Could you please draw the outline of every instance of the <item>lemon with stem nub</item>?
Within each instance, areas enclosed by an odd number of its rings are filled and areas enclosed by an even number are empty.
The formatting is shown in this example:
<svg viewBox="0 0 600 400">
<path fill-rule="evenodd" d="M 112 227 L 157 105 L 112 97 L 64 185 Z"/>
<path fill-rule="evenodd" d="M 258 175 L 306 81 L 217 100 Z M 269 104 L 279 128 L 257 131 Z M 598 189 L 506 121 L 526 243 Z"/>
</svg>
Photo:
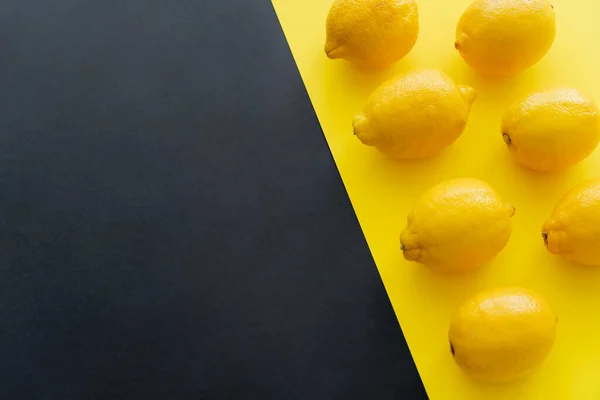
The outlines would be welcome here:
<svg viewBox="0 0 600 400">
<path fill-rule="evenodd" d="M 488 382 L 504 382 L 518 379 L 529 373 L 547 357 L 556 339 L 557 317 L 544 299 L 529 290 L 514 287 L 499 289 L 483 292 L 468 300 L 460 307 L 451 320 L 449 331 L 450 350 L 455 361 L 467 374 L 476 380 Z"/>
<path fill-rule="evenodd" d="M 426 69 L 412 72 L 383 84 L 370 96 L 362 113 L 355 117 L 353 123 L 354 133 L 363 144 L 375 147 L 382 152 L 396 159 L 416 159 L 435 155 L 454 142 L 463 132 L 467 123 L 471 105 L 475 99 L 475 91 L 472 87 L 456 85 L 444 72 L 433 69 Z"/>
<path fill-rule="evenodd" d="M 502 121 L 502 136 L 509 149 L 518 163 L 535 170 L 542 171 L 558 171 L 574 165 L 589 156 L 595 149 L 600 139 L 599 112 L 597 106 L 593 100 L 578 90 L 570 88 L 557 88 L 542 91 L 529 95 L 526 99 L 511 106 L 506 112 Z"/>
<path fill-rule="evenodd" d="M 576 263 L 588 266 L 600 266 L 600 178 L 588 180 L 572 188 L 561 198 L 555 207 L 550 218 L 543 224 L 542 234 L 546 247 L 551 253 L 563 256 L 566 259 Z"/>
<path fill-rule="evenodd" d="M 336 0 L 331 7 L 326 22 L 326 36 L 325 53 L 331 59 L 345 59 L 361 66 L 370 68 L 385 67 L 403 58 L 415 45 L 419 32 L 418 10 L 416 0 Z"/>
<path fill-rule="evenodd" d="M 556 29 L 555 14 L 552 4 L 547 0 L 475 0 L 464 12 L 457 25 L 455 47 L 466 62 L 479 73 L 486 75 L 508 75 L 515 74 L 535 64 L 547 53 L 554 41 Z"/>
<path fill-rule="evenodd" d="M 406 225 L 400 237 L 401 249 L 406 260 L 418 262 L 438 271 L 449 272 L 469 271 L 480 267 L 495 257 L 506 245 L 511 234 L 511 218 L 515 212 L 515 208 L 504 202 L 489 184 L 477 179 L 463 178 L 443 182 L 428 190 L 417 202 L 408 216 Z"/>
</svg>

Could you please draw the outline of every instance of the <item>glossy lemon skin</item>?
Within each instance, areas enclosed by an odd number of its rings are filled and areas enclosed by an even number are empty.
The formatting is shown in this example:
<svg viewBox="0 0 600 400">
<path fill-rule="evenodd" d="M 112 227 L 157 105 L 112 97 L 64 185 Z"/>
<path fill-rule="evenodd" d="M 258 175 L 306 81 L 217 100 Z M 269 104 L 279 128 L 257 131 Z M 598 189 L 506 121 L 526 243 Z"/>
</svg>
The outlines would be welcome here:
<svg viewBox="0 0 600 400">
<path fill-rule="evenodd" d="M 510 75 L 515 74 L 537 63 L 549 50 L 554 40 L 556 33 L 555 13 L 552 4 L 547 0 L 475 0 L 463 13 L 457 25 L 455 47 L 467 63 L 478 72 L 484 75 Z"/>
<path fill-rule="evenodd" d="M 449 330 L 449 337 L 452 354 L 456 363 L 473 379 L 488 382 L 505 382 L 518 379 L 529 373 L 547 357 L 556 339 L 557 318 L 547 302 L 536 294 L 526 289 L 514 287 L 497 289 L 481 293 L 466 301 L 452 317 Z"/>
<path fill-rule="evenodd" d="M 556 205 L 551 216 L 544 224 L 542 228 L 542 237 L 547 248 L 551 253 L 563 256 L 566 259 L 575 263 L 588 266 L 600 266 L 600 178 L 580 183 L 565 194 Z"/>
<path fill-rule="evenodd" d="M 369 98 L 363 112 L 355 117 L 353 121 L 354 133 L 363 144 L 375 147 L 382 152 L 396 159 L 414 159 L 434 156 L 451 144 L 462 134 L 467 123 L 471 105 L 475 99 L 475 90 L 469 87 L 456 85 L 444 72 L 432 69 L 414 71 L 385 83 L 373 92 Z"/>
<path fill-rule="evenodd" d="M 326 22 L 326 43 L 324 49 L 327 56 L 331 59 L 343 59 L 368 68 L 383 68 L 403 58 L 414 46 L 418 37 L 419 31 L 418 8 L 415 0 L 336 0 L 331 7 Z"/>
<path fill-rule="evenodd" d="M 535 170 L 546 172 L 559 171 L 574 165 L 588 157 L 595 149 L 600 139 L 599 121 L 598 117 L 599 113 L 595 102 L 579 90 L 571 88 L 555 88 L 531 94 L 525 100 L 513 104 L 505 113 L 502 122 L 502 134 L 505 142 L 519 164 Z"/>
<path fill-rule="evenodd" d="M 493 259 L 506 245 L 511 234 L 511 219 L 515 211 L 514 207 L 502 201 L 492 187 L 484 181 L 468 178 L 461 178 L 440 183 L 427 191 L 418 201 L 408 216 L 406 226 L 400 236 L 401 247 L 405 259 L 423 264 L 433 270 L 445 272 L 461 272 L 477 269 Z"/>
</svg>

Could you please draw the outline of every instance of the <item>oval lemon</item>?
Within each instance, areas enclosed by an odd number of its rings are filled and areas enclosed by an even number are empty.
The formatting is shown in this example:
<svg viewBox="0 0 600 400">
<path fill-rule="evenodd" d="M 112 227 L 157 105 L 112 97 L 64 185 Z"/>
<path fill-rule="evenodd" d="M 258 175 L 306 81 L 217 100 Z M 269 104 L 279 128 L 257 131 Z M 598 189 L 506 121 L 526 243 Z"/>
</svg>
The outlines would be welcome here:
<svg viewBox="0 0 600 400">
<path fill-rule="evenodd" d="M 511 219 L 515 211 L 514 207 L 503 202 L 491 186 L 485 182 L 477 179 L 463 178 L 443 182 L 428 190 L 418 201 L 407 218 L 407 224 L 400 237 L 401 246 L 405 259 L 423 264 L 435 270 L 446 271 L 468 271 L 480 267 L 495 257 L 505 246 L 511 234 Z"/>
<path fill-rule="evenodd" d="M 543 171 L 555 171 L 567 168 L 583 160 L 593 152 L 600 139 L 600 134 L 598 122 L 598 109 L 594 101 L 576 89 L 568 88 L 559 88 L 543 91 L 529 95 L 526 99 L 511 106 L 506 112 L 502 121 L 502 133 L 504 141 L 519 163 L 534 170 Z"/>
<path fill-rule="evenodd" d="M 537 63 L 546 53 L 550 49 L 555 37 L 555 15 L 553 7 L 548 0 L 475 0 L 464 12 L 457 25 L 455 46 L 465 61 L 478 72 L 485 75 L 508 75 L 517 73 Z"/>
<path fill-rule="evenodd" d="M 569 190 L 559 201 L 555 207 L 551 216 L 543 225 L 542 234 L 547 249 L 551 252 L 562 256 L 566 259 L 582 265 L 593 266 L 600 266 L 600 179 L 594 179 L 582 183 Z"/>
<path fill-rule="evenodd" d="M 557 319 L 547 302 L 531 291 L 520 288 L 504 288 L 481 293 L 465 302 L 454 315 L 451 321 L 449 331 L 450 349 L 455 361 L 468 375 L 477 380 L 488 382 L 503 382 L 515 380 L 524 376 L 532 370 L 546 358 L 555 342 Z"/>
<path fill-rule="evenodd" d="M 403 58 L 415 45 L 419 31 L 418 10 L 416 0 L 336 0 L 331 7 L 326 22 L 326 37 L 325 52 L 330 59 L 345 59 L 365 67 L 385 67 Z"/>
<path fill-rule="evenodd" d="M 381 85 L 369 98 L 363 112 L 354 118 L 353 125 L 354 133 L 363 144 L 375 147 L 382 152 L 394 158 L 403 159 L 413 159 L 433 156 L 454 142 L 464 131 L 475 95 L 474 89 L 466 86 L 458 86 L 442 71 L 427 69 L 412 72 Z"/>
</svg>

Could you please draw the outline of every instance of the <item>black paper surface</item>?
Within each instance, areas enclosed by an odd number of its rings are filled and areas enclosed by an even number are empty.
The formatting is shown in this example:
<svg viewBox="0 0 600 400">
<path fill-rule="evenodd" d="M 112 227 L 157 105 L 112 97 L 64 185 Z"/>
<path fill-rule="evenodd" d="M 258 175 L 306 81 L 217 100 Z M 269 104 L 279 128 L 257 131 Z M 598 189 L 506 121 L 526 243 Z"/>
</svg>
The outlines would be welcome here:
<svg viewBox="0 0 600 400">
<path fill-rule="evenodd" d="M 5 399 L 423 399 L 426 395 L 270 3 L 262 0 L 119 0 L 4 0 L 0 12 L 0 391 Z"/>
</svg>

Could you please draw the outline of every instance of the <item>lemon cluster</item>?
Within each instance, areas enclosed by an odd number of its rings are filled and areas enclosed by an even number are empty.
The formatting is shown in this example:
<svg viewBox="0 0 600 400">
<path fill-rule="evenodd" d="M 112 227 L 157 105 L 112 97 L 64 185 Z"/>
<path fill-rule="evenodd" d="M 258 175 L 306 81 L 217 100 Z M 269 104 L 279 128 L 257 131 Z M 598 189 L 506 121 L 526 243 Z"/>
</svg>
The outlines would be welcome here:
<svg viewBox="0 0 600 400">
<path fill-rule="evenodd" d="M 440 183 L 429 190 L 415 203 L 400 237 L 401 249 L 406 259 L 422 264 L 439 273 L 463 272 L 478 269 L 494 258 L 505 246 L 511 236 L 511 221 L 516 209 L 503 201 L 488 183 L 474 179 L 456 179 Z M 476 94 L 473 88 L 457 84 L 443 72 L 435 69 L 423 69 L 410 72 L 384 83 L 370 95 L 363 111 L 353 119 L 353 132 L 362 143 L 396 159 L 414 159 L 434 156 L 453 143 L 465 129 Z M 554 343 L 557 319 L 545 301 L 535 294 L 523 288 L 507 288 L 481 294 L 465 302 L 452 319 L 449 334 L 451 351 L 457 364 L 474 378 L 495 382 L 512 380 L 523 376 L 546 357 Z M 564 170 L 587 158 L 596 148 L 600 140 L 599 111 L 595 101 L 580 90 L 568 87 L 557 87 L 538 91 L 518 100 L 506 110 L 499 124 L 499 140 L 503 140 L 516 162 L 527 168 L 545 172 Z M 481 75 L 514 75 L 536 64 L 551 49 L 556 33 L 555 10 L 549 0 L 475 0 L 463 13 L 457 24 L 454 46 L 468 65 Z M 415 45 L 419 32 L 418 8 L 415 0 L 335 0 L 327 17 L 325 52 L 330 59 L 344 59 L 365 68 L 384 68 L 403 58 Z M 548 250 L 576 263 L 600 267 L 600 179 L 581 183 L 563 196 L 542 228 L 542 238 Z"/>
</svg>

